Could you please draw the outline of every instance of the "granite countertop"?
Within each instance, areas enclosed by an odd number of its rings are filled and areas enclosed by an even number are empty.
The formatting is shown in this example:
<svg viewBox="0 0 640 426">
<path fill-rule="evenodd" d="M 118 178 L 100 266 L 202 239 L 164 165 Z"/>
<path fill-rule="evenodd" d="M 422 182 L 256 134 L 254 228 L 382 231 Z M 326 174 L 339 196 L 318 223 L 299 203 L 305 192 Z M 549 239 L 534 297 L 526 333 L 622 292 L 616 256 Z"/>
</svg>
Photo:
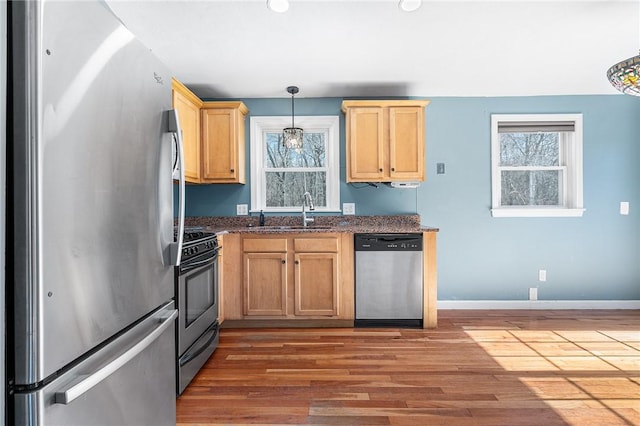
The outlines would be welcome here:
<svg viewBox="0 0 640 426">
<path fill-rule="evenodd" d="M 339 215 L 335 216 L 313 215 L 314 222 L 306 227 L 302 227 L 302 220 L 300 215 L 292 216 L 271 216 L 267 215 L 265 219 L 265 226 L 261 227 L 257 216 L 204 217 L 186 217 L 185 226 L 204 226 L 208 231 L 219 233 L 252 233 L 263 234 L 305 232 L 317 233 L 328 232 L 363 233 L 400 233 L 423 232 L 439 232 L 438 228 L 429 227 L 420 225 L 420 215 L 395 215 L 373 216 Z"/>
</svg>

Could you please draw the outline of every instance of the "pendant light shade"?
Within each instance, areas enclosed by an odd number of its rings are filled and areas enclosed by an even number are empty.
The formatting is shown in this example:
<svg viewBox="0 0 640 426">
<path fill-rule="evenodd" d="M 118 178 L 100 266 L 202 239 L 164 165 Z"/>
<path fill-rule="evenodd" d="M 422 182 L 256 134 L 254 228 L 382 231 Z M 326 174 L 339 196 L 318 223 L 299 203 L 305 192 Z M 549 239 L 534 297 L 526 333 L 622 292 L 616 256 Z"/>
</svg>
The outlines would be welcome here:
<svg viewBox="0 0 640 426">
<path fill-rule="evenodd" d="M 295 127 L 294 116 L 295 118 L 294 109 L 294 95 L 299 92 L 299 88 L 296 86 L 287 86 L 287 92 L 291 94 L 292 126 L 284 129 L 283 130 L 283 145 L 288 148 L 300 150 L 302 148 L 303 140 L 303 128 Z"/>
<path fill-rule="evenodd" d="M 640 96 L 640 55 L 638 55 L 613 65 L 607 72 L 607 77 L 611 84 L 618 90 L 623 93 L 635 96 Z"/>
</svg>

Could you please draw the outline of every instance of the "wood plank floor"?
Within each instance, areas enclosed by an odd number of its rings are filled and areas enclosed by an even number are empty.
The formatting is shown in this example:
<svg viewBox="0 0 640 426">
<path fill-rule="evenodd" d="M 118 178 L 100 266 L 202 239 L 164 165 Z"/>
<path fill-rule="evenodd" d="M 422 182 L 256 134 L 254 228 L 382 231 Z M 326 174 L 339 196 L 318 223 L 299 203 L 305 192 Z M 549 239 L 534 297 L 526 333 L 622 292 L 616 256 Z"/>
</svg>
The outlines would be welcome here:
<svg viewBox="0 0 640 426">
<path fill-rule="evenodd" d="M 380 425 L 536 425 L 640 425 L 640 311 L 595 311 L 439 311 L 439 328 L 433 330 L 399 329 L 222 329 L 219 348 L 177 402 L 177 425 L 253 424 Z"/>
</svg>

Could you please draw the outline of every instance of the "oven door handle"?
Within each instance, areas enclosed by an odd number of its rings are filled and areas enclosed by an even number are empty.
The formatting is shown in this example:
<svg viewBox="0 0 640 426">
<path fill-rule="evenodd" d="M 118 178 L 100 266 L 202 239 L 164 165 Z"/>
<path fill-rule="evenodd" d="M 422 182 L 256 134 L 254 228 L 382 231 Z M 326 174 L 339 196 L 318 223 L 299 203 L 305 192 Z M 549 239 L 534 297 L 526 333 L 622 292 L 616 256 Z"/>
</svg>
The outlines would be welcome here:
<svg viewBox="0 0 640 426">
<path fill-rule="evenodd" d="M 209 336 L 205 343 L 197 347 L 194 351 L 190 352 L 188 351 L 180 358 L 179 363 L 181 367 L 188 363 L 199 355 L 207 349 L 215 339 L 217 337 L 219 328 L 217 322 L 212 326 L 191 346 L 193 347 L 197 346 L 208 334 Z"/>
</svg>

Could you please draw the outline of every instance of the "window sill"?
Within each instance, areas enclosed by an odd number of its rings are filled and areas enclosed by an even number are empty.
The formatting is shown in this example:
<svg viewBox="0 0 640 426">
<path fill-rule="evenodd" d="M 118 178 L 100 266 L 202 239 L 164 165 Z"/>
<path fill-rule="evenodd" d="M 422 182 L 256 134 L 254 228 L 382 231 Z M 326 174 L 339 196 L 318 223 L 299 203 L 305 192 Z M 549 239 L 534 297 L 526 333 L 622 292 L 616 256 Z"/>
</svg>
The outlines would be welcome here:
<svg viewBox="0 0 640 426">
<path fill-rule="evenodd" d="M 582 217 L 585 209 L 581 208 L 576 209 L 560 208 L 506 208 L 495 208 L 491 209 L 492 217 Z"/>
</svg>

